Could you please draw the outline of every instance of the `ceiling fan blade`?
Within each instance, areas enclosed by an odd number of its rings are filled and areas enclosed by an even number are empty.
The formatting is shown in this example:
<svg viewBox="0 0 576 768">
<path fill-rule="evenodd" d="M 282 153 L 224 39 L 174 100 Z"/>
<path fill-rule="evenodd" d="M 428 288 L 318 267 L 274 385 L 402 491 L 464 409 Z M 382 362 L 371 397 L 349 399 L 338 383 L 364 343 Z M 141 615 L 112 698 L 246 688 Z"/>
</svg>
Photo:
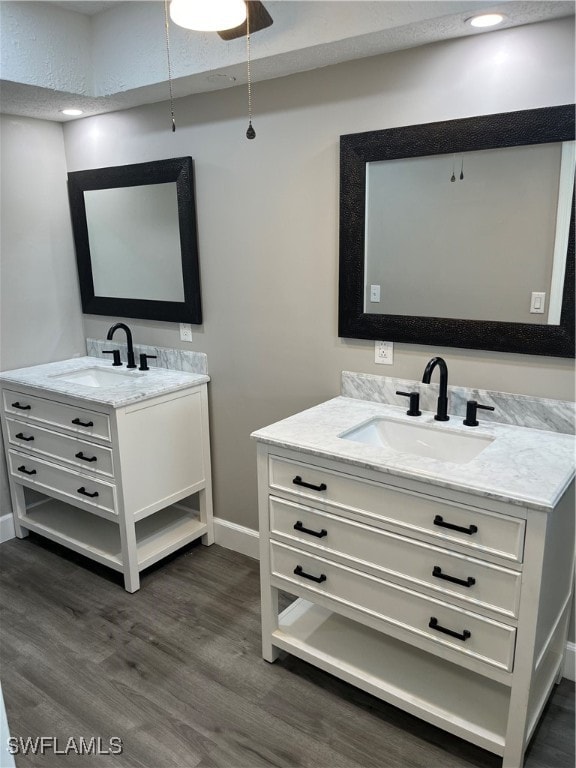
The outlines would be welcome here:
<svg viewBox="0 0 576 768">
<path fill-rule="evenodd" d="M 247 0 L 247 4 L 249 8 L 250 18 L 250 30 L 251 34 L 271 26 L 274 21 L 262 3 L 257 0 Z M 218 31 L 218 35 L 224 40 L 231 40 L 247 35 L 247 23 L 245 21 L 237 27 L 228 30 Z"/>
</svg>

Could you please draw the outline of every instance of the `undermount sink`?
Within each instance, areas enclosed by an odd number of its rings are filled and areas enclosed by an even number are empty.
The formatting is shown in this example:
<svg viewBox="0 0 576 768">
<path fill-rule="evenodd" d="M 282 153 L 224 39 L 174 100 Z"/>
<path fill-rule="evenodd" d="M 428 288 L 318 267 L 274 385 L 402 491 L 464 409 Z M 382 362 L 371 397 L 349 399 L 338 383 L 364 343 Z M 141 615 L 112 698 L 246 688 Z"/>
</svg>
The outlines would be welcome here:
<svg viewBox="0 0 576 768">
<path fill-rule="evenodd" d="M 461 464 L 467 463 L 478 455 L 493 442 L 493 438 L 485 435 L 461 433 L 427 424 L 414 424 L 377 417 L 340 435 L 344 439 L 362 443 L 372 446 L 390 448 L 400 452 Z"/>
<path fill-rule="evenodd" d="M 55 375 L 51 377 L 60 381 L 96 388 L 106 387 L 108 388 L 133 382 L 135 378 L 139 378 L 141 375 L 133 372 L 111 370 L 100 367 L 86 367 L 77 370 Z"/>
</svg>

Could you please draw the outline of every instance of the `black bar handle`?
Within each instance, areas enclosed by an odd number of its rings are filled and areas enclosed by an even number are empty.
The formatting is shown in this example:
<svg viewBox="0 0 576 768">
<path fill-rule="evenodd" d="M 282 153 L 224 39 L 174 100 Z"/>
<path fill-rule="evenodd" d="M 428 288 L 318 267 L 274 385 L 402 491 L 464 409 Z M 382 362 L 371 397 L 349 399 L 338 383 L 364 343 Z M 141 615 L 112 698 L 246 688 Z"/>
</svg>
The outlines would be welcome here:
<svg viewBox="0 0 576 768">
<path fill-rule="evenodd" d="M 323 491 L 327 490 L 327 486 L 324 482 L 319 485 L 310 484 L 302 480 L 301 476 L 296 476 L 293 480 L 293 484 L 314 490 L 319 491 Z"/>
<path fill-rule="evenodd" d="M 441 515 L 436 515 L 433 521 L 435 525 L 453 530 L 464 533 L 470 535 L 477 533 L 478 529 L 476 525 L 471 524 L 468 528 L 450 523 L 445 522 Z"/>
<path fill-rule="evenodd" d="M 317 531 L 310 529 L 304 527 L 302 521 L 297 521 L 295 525 L 293 526 L 295 530 L 305 533 L 318 538 L 322 538 L 327 535 L 327 531 L 324 529 Z"/>
<path fill-rule="evenodd" d="M 34 441 L 34 436 L 31 436 L 27 437 L 21 432 L 15 435 L 16 438 L 27 442 L 32 441 Z"/>
<path fill-rule="evenodd" d="M 25 466 L 23 465 L 19 467 L 18 466 L 18 471 L 24 473 L 28 475 L 34 475 L 38 472 L 34 469 L 30 470 L 27 470 Z"/>
<path fill-rule="evenodd" d="M 96 462 L 98 457 L 94 456 L 90 457 L 84 456 L 83 452 L 82 451 L 74 455 L 76 458 L 89 462 Z"/>
<path fill-rule="evenodd" d="M 465 629 L 461 634 L 453 630 L 443 627 L 438 624 L 438 620 L 434 617 L 431 617 L 428 626 L 433 629 L 437 631 L 458 639 L 464 641 L 471 637 L 471 632 Z"/>
<path fill-rule="evenodd" d="M 325 574 L 321 574 L 320 576 L 315 576 L 307 573 L 303 571 L 302 566 L 298 565 L 294 570 L 294 574 L 318 583 L 324 582 L 327 578 Z"/>
<path fill-rule="evenodd" d="M 72 420 L 72 424 L 77 425 L 84 427 L 93 427 L 94 423 L 91 421 L 87 422 L 83 422 L 78 418 L 76 418 Z"/>
<path fill-rule="evenodd" d="M 465 580 L 442 573 L 441 567 L 437 566 L 434 566 L 432 576 L 441 579 L 466 587 L 472 587 L 476 582 L 475 578 L 471 577 L 467 577 Z"/>
<path fill-rule="evenodd" d="M 92 493 L 86 491 L 85 487 L 79 487 L 81 488 L 77 489 L 77 493 L 91 498 L 98 497 L 99 493 L 96 491 Z"/>
<path fill-rule="evenodd" d="M 18 401 L 13 403 L 12 402 L 12 407 L 21 410 L 31 410 L 31 405 L 27 404 L 28 405 L 21 405 Z"/>
</svg>

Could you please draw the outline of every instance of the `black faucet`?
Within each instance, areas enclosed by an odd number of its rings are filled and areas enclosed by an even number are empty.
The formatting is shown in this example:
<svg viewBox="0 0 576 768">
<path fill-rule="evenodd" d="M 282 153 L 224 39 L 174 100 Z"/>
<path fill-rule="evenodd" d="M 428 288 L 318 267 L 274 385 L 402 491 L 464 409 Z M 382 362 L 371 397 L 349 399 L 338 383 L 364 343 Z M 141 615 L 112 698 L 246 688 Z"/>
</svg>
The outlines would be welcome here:
<svg viewBox="0 0 576 768">
<path fill-rule="evenodd" d="M 428 384 L 430 383 L 431 375 L 437 365 L 440 370 L 440 384 L 439 395 L 437 403 L 437 412 L 434 418 L 439 421 L 448 421 L 449 417 L 447 413 L 448 407 L 447 386 L 448 388 L 448 371 L 446 363 L 442 357 L 433 357 L 427 364 L 423 375 L 422 382 Z"/>
<path fill-rule="evenodd" d="M 107 340 L 111 340 L 118 329 L 122 329 L 126 332 L 127 342 L 127 369 L 133 369 L 137 367 L 135 363 L 132 338 L 132 334 L 128 326 L 123 323 L 117 323 L 109 329 L 107 336 Z"/>
</svg>

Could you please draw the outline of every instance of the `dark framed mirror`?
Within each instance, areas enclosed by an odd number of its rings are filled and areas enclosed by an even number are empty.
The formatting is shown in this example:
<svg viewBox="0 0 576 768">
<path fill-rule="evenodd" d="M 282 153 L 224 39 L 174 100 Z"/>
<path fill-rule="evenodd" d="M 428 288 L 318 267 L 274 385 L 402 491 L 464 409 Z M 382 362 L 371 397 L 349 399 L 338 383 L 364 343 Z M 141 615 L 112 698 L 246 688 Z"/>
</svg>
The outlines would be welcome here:
<svg viewBox="0 0 576 768">
<path fill-rule="evenodd" d="M 576 163 L 574 135 L 574 104 L 344 135 L 340 139 L 340 220 L 339 337 L 567 357 L 574 357 L 574 170 Z"/>
<path fill-rule="evenodd" d="M 83 313 L 201 324 L 202 316 L 195 201 L 192 157 L 182 157 L 144 163 L 72 172 L 68 174 L 68 188 Z"/>
</svg>

